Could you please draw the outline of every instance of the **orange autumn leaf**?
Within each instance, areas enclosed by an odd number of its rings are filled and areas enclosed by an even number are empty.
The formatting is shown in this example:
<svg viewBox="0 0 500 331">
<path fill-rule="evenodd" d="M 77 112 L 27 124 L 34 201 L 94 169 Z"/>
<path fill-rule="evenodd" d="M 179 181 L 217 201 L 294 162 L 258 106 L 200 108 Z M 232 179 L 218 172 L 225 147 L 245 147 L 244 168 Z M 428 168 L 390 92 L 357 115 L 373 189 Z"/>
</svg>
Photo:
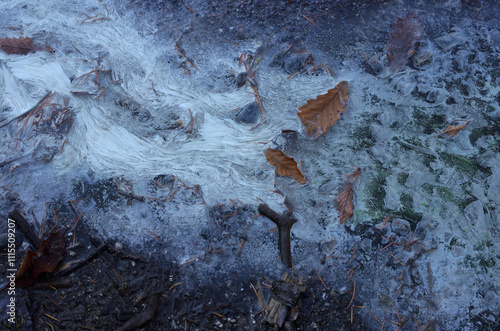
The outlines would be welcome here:
<svg viewBox="0 0 500 331">
<path fill-rule="evenodd" d="M 299 110 L 298 114 L 305 128 L 306 135 L 314 139 L 327 132 L 329 127 L 340 119 L 340 114 L 344 112 L 349 99 L 348 95 L 349 91 L 349 84 L 345 81 L 340 81 L 334 89 L 330 89 L 326 94 L 319 96 L 315 99 L 308 100 L 306 104 L 298 108 Z"/>
<path fill-rule="evenodd" d="M 347 179 L 346 183 L 344 187 L 337 197 L 338 201 L 338 206 L 340 214 L 340 223 L 342 224 L 353 215 L 354 206 L 353 201 L 353 186 L 356 181 L 359 177 L 361 170 L 360 168 L 356 168 L 356 170 L 350 174 L 346 175 Z"/>
<path fill-rule="evenodd" d="M 452 137 L 458 134 L 458 132 L 465 128 L 470 122 L 469 120 L 468 122 L 462 125 L 458 126 L 449 125 L 443 132 L 451 137 Z"/>
<path fill-rule="evenodd" d="M 306 183 L 306 179 L 298 168 L 297 163 L 294 159 L 284 154 L 282 151 L 274 149 L 268 148 L 265 152 L 266 158 L 271 165 L 275 167 L 275 170 L 278 175 L 285 176 L 292 176 L 298 183 L 302 184 Z"/>
</svg>

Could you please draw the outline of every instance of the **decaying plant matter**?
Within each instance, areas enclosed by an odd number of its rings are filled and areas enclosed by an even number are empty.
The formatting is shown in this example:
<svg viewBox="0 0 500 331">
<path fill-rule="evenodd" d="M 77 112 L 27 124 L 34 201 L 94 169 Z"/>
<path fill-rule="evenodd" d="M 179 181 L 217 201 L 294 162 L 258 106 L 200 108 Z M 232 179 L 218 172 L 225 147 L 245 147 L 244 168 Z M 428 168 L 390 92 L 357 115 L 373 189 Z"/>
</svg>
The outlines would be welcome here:
<svg viewBox="0 0 500 331">
<path fill-rule="evenodd" d="M 346 175 L 347 179 L 342 190 L 338 196 L 338 206 L 340 214 L 340 223 L 342 224 L 353 215 L 354 206 L 353 201 L 353 186 L 359 177 L 361 170 L 360 168 L 356 168 L 356 170 L 350 174 Z"/>
<path fill-rule="evenodd" d="M 285 273 L 279 281 L 273 283 L 270 299 L 265 311 L 265 321 L 277 328 L 288 330 L 295 330 L 295 327 L 294 323 L 298 316 L 299 309 L 301 304 L 301 298 L 306 290 L 302 277 L 297 279 L 292 276 Z"/>
<path fill-rule="evenodd" d="M 389 39 L 386 47 L 387 51 L 387 66 L 391 72 L 395 72 L 404 68 L 408 60 L 415 52 L 419 41 L 422 35 L 423 29 L 415 12 L 413 12 L 404 17 L 398 18 L 397 22 L 393 24 L 389 34 Z"/>
<path fill-rule="evenodd" d="M 306 179 L 298 168 L 297 163 L 293 158 L 289 157 L 279 150 L 275 149 L 268 148 L 265 152 L 266 158 L 271 165 L 275 167 L 276 174 L 283 176 L 292 176 L 298 183 L 302 184 L 306 183 Z"/>
<path fill-rule="evenodd" d="M 314 139 L 327 132 L 328 128 L 340 119 L 340 114 L 345 112 L 345 108 L 349 100 L 348 94 L 349 92 L 349 84 L 345 81 L 340 81 L 334 89 L 330 89 L 326 94 L 319 96 L 315 99 L 308 100 L 306 104 L 300 107 L 298 114 L 305 128 L 305 134 Z"/>
<path fill-rule="evenodd" d="M 64 231 L 62 229 L 56 232 L 50 233 L 48 239 L 42 241 L 38 253 L 28 249 L 26 254 L 16 275 L 16 286 L 21 287 L 26 287 L 35 283 L 38 276 L 43 272 L 53 272 L 61 261 L 64 259 L 66 247 L 64 236 Z"/>
<path fill-rule="evenodd" d="M 469 121 L 459 126 L 456 126 L 450 125 L 442 132 L 444 133 L 451 137 L 453 137 L 455 136 L 471 122 Z"/>
<path fill-rule="evenodd" d="M 5 52 L 9 54 L 18 54 L 25 55 L 36 52 L 36 51 L 41 50 L 53 51 L 49 46 L 44 49 L 33 44 L 32 40 L 28 37 L 20 37 L 18 38 L 4 38 L 0 39 L 0 48 Z"/>
</svg>

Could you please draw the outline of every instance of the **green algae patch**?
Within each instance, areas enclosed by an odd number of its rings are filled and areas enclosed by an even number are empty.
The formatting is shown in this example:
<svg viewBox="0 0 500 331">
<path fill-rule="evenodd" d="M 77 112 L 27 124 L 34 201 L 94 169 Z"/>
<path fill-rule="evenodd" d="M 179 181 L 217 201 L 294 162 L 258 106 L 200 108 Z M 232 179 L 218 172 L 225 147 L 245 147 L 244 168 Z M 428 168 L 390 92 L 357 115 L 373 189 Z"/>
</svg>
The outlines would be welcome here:
<svg viewBox="0 0 500 331">
<path fill-rule="evenodd" d="M 471 176 L 475 175 L 478 170 L 486 174 L 491 175 L 491 171 L 487 168 L 481 166 L 477 161 L 475 157 L 469 157 L 457 155 L 445 152 L 439 153 L 441 159 L 449 166 L 454 167 L 458 171 L 466 175 Z"/>
</svg>

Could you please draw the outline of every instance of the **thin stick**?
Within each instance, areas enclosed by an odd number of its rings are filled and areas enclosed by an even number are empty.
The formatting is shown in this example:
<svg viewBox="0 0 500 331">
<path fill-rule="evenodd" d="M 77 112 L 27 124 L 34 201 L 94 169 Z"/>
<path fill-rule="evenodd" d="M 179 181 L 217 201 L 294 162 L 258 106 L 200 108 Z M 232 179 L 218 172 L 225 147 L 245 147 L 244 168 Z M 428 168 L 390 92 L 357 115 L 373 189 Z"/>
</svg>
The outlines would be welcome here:
<svg viewBox="0 0 500 331">
<path fill-rule="evenodd" d="M 222 216 L 224 218 L 228 218 L 237 214 L 242 210 L 237 210 L 237 211 L 231 214 Z"/>
<path fill-rule="evenodd" d="M 330 76 L 330 77 L 334 78 L 333 77 L 330 71 L 326 65 L 324 65 L 324 67 L 327 71 Z"/>
<path fill-rule="evenodd" d="M 353 268 L 349 269 L 348 273 L 347 271 L 345 275 L 348 275 L 346 274 L 350 273 L 349 277 L 347 281 L 349 281 L 351 277 L 352 277 L 355 269 L 355 267 L 351 267 Z"/>
<path fill-rule="evenodd" d="M 180 282 L 178 283 L 177 283 L 173 285 L 169 288 L 169 292 L 170 291 L 177 286 L 182 284 L 184 282 Z"/>
<path fill-rule="evenodd" d="M 96 99 L 97 100 L 99 100 L 104 93 L 108 88 L 107 86 L 105 89 L 104 87 L 104 89 L 99 95 Z"/>
<path fill-rule="evenodd" d="M 417 327 L 417 330 L 420 331 L 419 325 L 415 317 L 414 316 L 414 320 Z"/>
<path fill-rule="evenodd" d="M 298 69 L 294 72 L 289 76 L 288 76 L 287 80 L 291 79 L 298 71 Z"/>
<path fill-rule="evenodd" d="M 171 200 L 174 195 L 178 190 L 180 188 L 176 188 L 174 192 L 168 197 L 166 199 L 164 202 L 169 202 L 167 201 Z"/>
<path fill-rule="evenodd" d="M 185 4 L 184 4 L 187 9 L 193 14 L 194 14 L 194 12 L 190 7 Z"/>
<path fill-rule="evenodd" d="M 302 14 L 303 17 L 305 18 L 314 25 L 316 25 L 316 23 L 315 23 L 310 19 L 306 16 Z"/>
<path fill-rule="evenodd" d="M 66 302 L 66 306 L 68 310 L 70 316 L 73 322 L 74 322 L 72 314 L 69 308 L 68 302 L 67 304 Z"/>
<path fill-rule="evenodd" d="M 51 319 L 55 321 L 60 322 L 60 320 L 46 313 L 43 313 L 43 315 L 44 315 Z"/>
<path fill-rule="evenodd" d="M 374 313 L 370 310 L 369 309 L 370 312 L 374 317 L 381 326 L 382 324 L 381 322 Z"/>
<path fill-rule="evenodd" d="M 352 296 L 349 304 L 347 307 L 348 308 L 350 307 L 353 301 L 355 295 L 356 287 L 356 283 L 354 279 L 354 284 Z"/>
<path fill-rule="evenodd" d="M 237 257 L 240 257 L 245 241 L 245 239 L 243 239 L 240 244 L 237 252 Z"/>
<path fill-rule="evenodd" d="M 255 293 L 255 294 L 257 297 L 258 298 L 259 297 L 256 289 L 252 283 L 250 281 L 250 284 Z"/>
<path fill-rule="evenodd" d="M 154 182 L 158 185 L 163 188 L 165 186 L 155 180 L 152 181 Z"/>
<path fill-rule="evenodd" d="M 363 56 L 367 63 L 369 63 L 370 62 L 363 52 L 361 50 L 360 52 L 362 56 Z"/>
<path fill-rule="evenodd" d="M 316 272 L 319 279 L 327 291 L 328 291 L 328 289 L 326 285 L 320 276 L 318 272 Z"/>
<path fill-rule="evenodd" d="M 388 252 L 392 257 L 404 267 L 405 266 L 399 259 L 389 252 Z"/>
<path fill-rule="evenodd" d="M 353 253 L 349 262 L 349 265 L 347 266 L 350 266 L 356 252 L 357 248 L 357 246 L 355 245 Z"/>
<path fill-rule="evenodd" d="M 53 213 L 54 213 L 56 219 L 56 223 L 52 229 L 49 231 L 52 232 L 57 226 L 58 228 L 59 223 L 58 216 L 55 210 L 56 209 L 53 209 Z"/>
<path fill-rule="evenodd" d="M 254 315 L 254 317 L 258 316 L 261 312 L 265 310 L 269 305 L 270 304 L 267 305 L 264 307 L 258 312 Z"/>
<path fill-rule="evenodd" d="M 271 281 L 263 275 L 261 274 L 262 277 L 267 281 L 272 284 L 272 281 Z"/>
<path fill-rule="evenodd" d="M 184 265 L 194 261 L 199 258 L 197 257 L 195 257 L 191 259 L 180 264 L 183 265 Z"/>
<path fill-rule="evenodd" d="M 72 232 L 74 228 L 75 228 L 79 221 L 82 214 L 83 213 L 80 213 L 77 218 L 75 222 L 75 223 L 71 229 Z"/>
</svg>

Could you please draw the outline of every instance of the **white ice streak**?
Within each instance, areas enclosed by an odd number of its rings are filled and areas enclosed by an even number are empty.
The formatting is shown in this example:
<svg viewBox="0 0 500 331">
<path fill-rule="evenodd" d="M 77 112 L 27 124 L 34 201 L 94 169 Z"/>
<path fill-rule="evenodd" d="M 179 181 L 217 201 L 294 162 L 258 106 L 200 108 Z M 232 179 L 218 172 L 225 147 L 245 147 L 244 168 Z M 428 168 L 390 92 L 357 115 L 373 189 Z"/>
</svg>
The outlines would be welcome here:
<svg viewBox="0 0 500 331">
<path fill-rule="evenodd" d="M 26 55 L 2 55 L 3 91 L 2 104 L 7 105 L 1 117 L 11 120 L 34 106 L 48 90 L 65 96 L 75 113 L 75 120 L 63 153 L 54 158 L 54 164 L 60 172 L 89 168 L 103 176 L 123 176 L 129 180 L 149 178 L 159 174 L 172 174 L 202 187 L 208 203 L 216 203 L 231 197 L 255 204 L 257 196 L 271 204 L 281 204 L 282 197 L 269 191 L 273 188 L 273 169 L 267 165 L 260 142 L 267 142 L 279 133 L 281 126 L 273 126 L 276 116 L 269 118 L 265 125 L 253 130 L 231 119 L 229 110 L 253 101 L 253 96 L 243 89 L 222 93 L 210 92 L 204 81 L 210 78 L 207 73 L 215 66 L 236 67 L 234 50 L 219 54 L 207 54 L 205 58 L 199 60 L 199 70 L 193 70 L 192 77 L 185 77 L 176 64 L 168 65 L 162 58 L 169 54 L 176 54 L 174 43 L 159 45 L 152 37 L 141 35 L 118 15 L 108 3 L 109 19 L 93 23 L 82 23 L 86 15 L 108 15 L 100 2 L 76 3 L 70 4 L 47 0 L 23 10 L 24 1 L 12 1 L 0 5 L 23 17 L 23 33 L 40 43 L 35 37 L 49 31 L 47 39 L 55 50 L 53 54 L 43 51 Z M 111 100 L 74 96 L 71 91 L 82 90 L 79 77 L 97 67 L 96 61 L 86 62 L 77 59 L 91 60 L 105 53 L 104 69 L 112 69 L 114 76 L 121 79 L 120 86 L 124 94 L 145 108 L 159 115 L 166 106 L 185 116 L 190 108 L 196 119 L 196 138 L 160 143 L 154 138 L 132 133 L 127 127 L 116 124 L 116 112 L 124 111 Z M 266 110 L 271 114 L 277 110 L 270 108 Z M 153 84 L 158 95 L 152 91 Z"/>
</svg>

